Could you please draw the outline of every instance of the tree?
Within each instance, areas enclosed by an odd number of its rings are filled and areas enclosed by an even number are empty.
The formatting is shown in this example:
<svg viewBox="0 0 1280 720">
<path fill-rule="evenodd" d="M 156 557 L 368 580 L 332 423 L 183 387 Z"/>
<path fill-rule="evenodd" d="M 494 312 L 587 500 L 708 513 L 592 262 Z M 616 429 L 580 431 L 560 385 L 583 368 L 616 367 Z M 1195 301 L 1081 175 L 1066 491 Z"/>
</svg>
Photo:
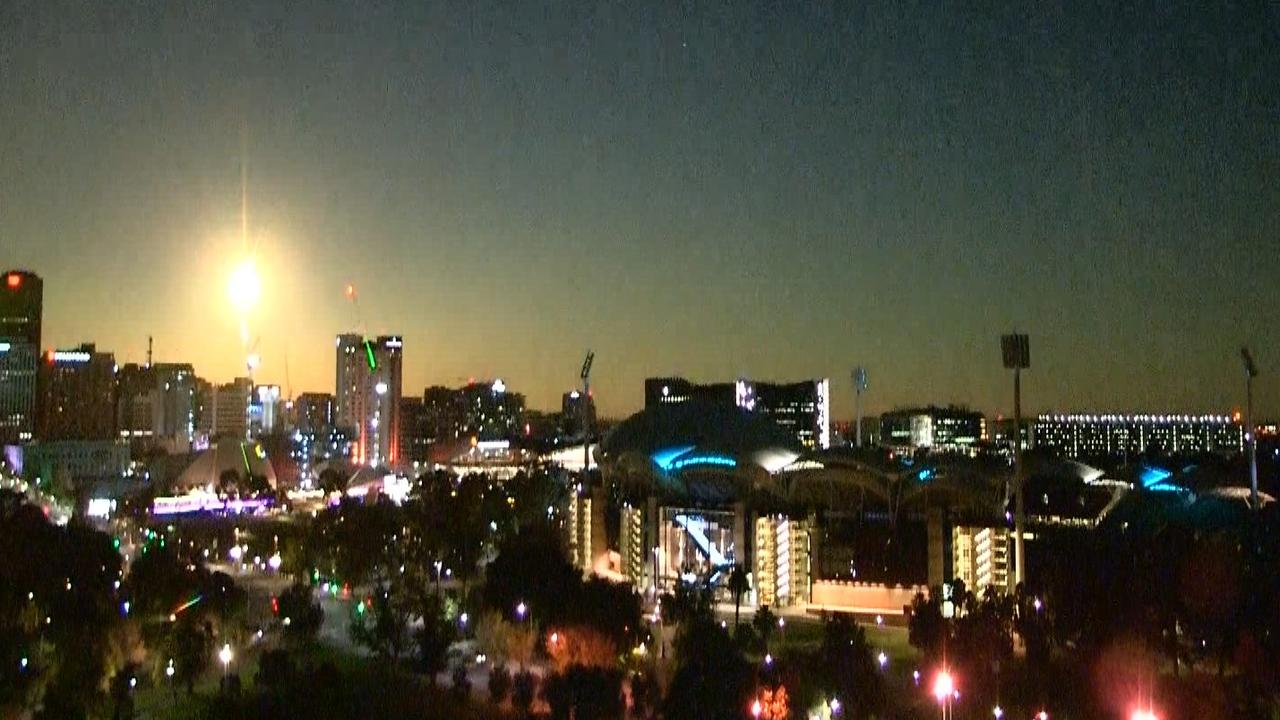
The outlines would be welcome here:
<svg viewBox="0 0 1280 720">
<path fill-rule="evenodd" d="M 512 676 L 505 666 L 500 664 L 495 664 L 490 672 L 488 685 L 491 701 L 495 704 L 499 705 L 505 701 L 510 694 L 512 687 Z"/>
<path fill-rule="evenodd" d="M 395 661 L 400 658 L 408 644 L 407 630 L 408 614 L 400 604 L 395 602 L 389 589 L 378 585 L 370 597 L 356 604 L 350 622 L 349 631 L 352 642 L 370 649 L 379 659 Z"/>
<path fill-rule="evenodd" d="M 664 704 L 664 717 L 670 720 L 698 719 L 725 720 L 740 718 L 749 698 L 750 668 L 726 632 L 708 616 L 697 615 L 684 623 L 677 644 L 678 665 Z"/>
<path fill-rule="evenodd" d="M 212 661 L 213 647 L 212 631 L 208 624 L 198 622 L 195 616 L 183 615 L 174 627 L 170 635 L 170 655 L 173 659 L 175 671 L 174 681 L 185 686 L 189 695 L 193 693 L 196 680 L 204 673 Z"/>
<path fill-rule="evenodd" d="M 346 490 L 347 479 L 343 473 L 332 467 L 328 467 L 321 472 L 318 479 L 321 488 L 326 494 L 341 493 Z"/>
<path fill-rule="evenodd" d="M 522 670 L 515 675 L 513 680 L 512 701 L 514 708 L 524 716 L 528 716 L 531 707 L 537 692 L 537 681 L 534 675 L 526 670 Z"/>
<path fill-rule="evenodd" d="M 416 651 L 414 661 L 418 671 L 427 674 L 430 681 L 434 686 L 437 674 L 446 668 L 449 647 L 456 638 L 456 628 L 445 616 L 443 606 L 437 597 L 433 596 L 434 601 L 428 604 L 421 616 L 422 626 L 414 632 Z"/>
<path fill-rule="evenodd" d="M 562 628 L 555 628 L 548 637 L 546 645 L 547 654 L 555 668 L 562 672 L 573 666 L 606 669 L 615 668 L 618 664 L 618 648 L 611 639 L 593 628 L 581 626 Z"/>
<path fill-rule="evenodd" d="M 483 614 L 476 624 L 475 639 L 478 649 L 492 660 L 499 663 L 508 661 L 517 663 L 523 667 L 531 661 L 536 643 L 536 633 L 526 624 L 516 625 L 507 621 L 497 612 L 490 611 Z"/>
<path fill-rule="evenodd" d="M 256 677 L 256 684 L 265 687 L 282 689 L 289 685 L 295 678 L 295 670 L 292 658 L 285 649 L 272 649 L 264 652 L 260 656 L 258 669 Z"/>
<path fill-rule="evenodd" d="M 556 720 L 582 719 L 611 720 L 621 718 L 625 709 L 621 693 L 621 673 L 615 669 L 591 668 L 575 665 L 548 677 L 544 682 L 542 693 L 551 709 L 551 717 Z"/>
<path fill-rule="evenodd" d="M 469 696 L 471 688 L 471 683 L 468 674 L 467 668 L 465 664 L 459 664 L 454 669 L 452 673 L 452 690 L 455 697 L 461 698 L 465 698 Z"/>
<path fill-rule="evenodd" d="M 304 644 L 313 641 L 318 633 L 323 622 L 323 611 L 319 603 L 314 600 L 310 586 L 302 583 L 295 583 L 283 592 L 277 599 L 284 637 L 291 642 Z"/>
<path fill-rule="evenodd" d="M 936 656 L 941 650 L 947 634 L 947 627 L 941 612 L 939 598 L 941 594 L 935 587 L 927 596 L 918 592 L 913 598 L 908 621 L 908 636 L 910 644 L 929 656 Z"/>
<path fill-rule="evenodd" d="M 825 693 L 840 700 L 850 718 L 865 718 L 877 715 L 883 710 L 885 699 L 883 685 L 872 651 L 867 642 L 865 631 L 847 615 L 837 614 L 824 618 L 822 643 L 815 659 L 813 669 Z"/>
<path fill-rule="evenodd" d="M 768 650 L 773 633 L 777 630 L 777 617 L 770 609 L 768 605 L 763 605 L 758 609 L 753 618 L 752 625 L 758 635 L 763 646 L 766 651 Z"/>
<path fill-rule="evenodd" d="M 735 563 L 728 577 L 727 586 L 734 599 L 735 607 L 735 630 L 739 623 L 740 608 L 743 596 L 750 590 L 750 586 L 745 568 L 741 563 Z"/>
</svg>

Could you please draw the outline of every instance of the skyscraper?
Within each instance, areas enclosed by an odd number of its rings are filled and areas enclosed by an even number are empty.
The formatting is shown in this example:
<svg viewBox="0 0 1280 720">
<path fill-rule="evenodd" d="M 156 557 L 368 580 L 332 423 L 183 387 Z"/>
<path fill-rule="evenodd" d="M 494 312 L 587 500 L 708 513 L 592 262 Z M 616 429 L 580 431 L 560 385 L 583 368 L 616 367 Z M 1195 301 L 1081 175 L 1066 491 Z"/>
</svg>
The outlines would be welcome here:
<svg viewBox="0 0 1280 720">
<path fill-rule="evenodd" d="M 97 352 L 95 345 L 87 343 L 73 349 L 49 351 L 39 365 L 37 376 L 36 437 L 42 441 L 89 440 L 110 440 L 115 438 L 115 363 L 113 354 Z"/>
<path fill-rule="evenodd" d="M 24 341 L 38 348 L 41 347 L 43 283 L 40 277 L 30 272 L 18 270 L 6 271 L 3 291 L 0 294 L 0 337 L 10 342 Z"/>
<path fill-rule="evenodd" d="M 402 394 L 402 359 L 403 341 L 400 336 L 389 335 L 368 340 L 352 333 L 337 336 L 336 351 L 335 419 L 338 426 L 353 431 L 358 443 L 352 459 L 361 464 L 395 466 L 400 460 L 400 401 Z"/>
<path fill-rule="evenodd" d="M 339 335 L 336 340 L 336 377 L 334 411 L 335 424 L 339 427 L 353 431 L 359 428 L 364 412 L 363 402 L 364 398 L 363 383 L 371 359 L 365 353 L 364 340 L 362 336 L 350 333 Z"/>
<path fill-rule="evenodd" d="M 211 435 L 241 441 L 246 440 L 248 433 L 248 414 L 251 395 L 253 391 L 253 382 L 248 378 L 237 378 L 230 383 L 217 386 L 212 392 L 212 418 Z"/>
<path fill-rule="evenodd" d="M 28 442 L 34 438 L 34 416 L 37 367 L 41 338 L 43 282 L 37 275 L 26 271 L 12 270 L 4 273 L 4 283 L 0 290 L 0 443 Z"/>
</svg>

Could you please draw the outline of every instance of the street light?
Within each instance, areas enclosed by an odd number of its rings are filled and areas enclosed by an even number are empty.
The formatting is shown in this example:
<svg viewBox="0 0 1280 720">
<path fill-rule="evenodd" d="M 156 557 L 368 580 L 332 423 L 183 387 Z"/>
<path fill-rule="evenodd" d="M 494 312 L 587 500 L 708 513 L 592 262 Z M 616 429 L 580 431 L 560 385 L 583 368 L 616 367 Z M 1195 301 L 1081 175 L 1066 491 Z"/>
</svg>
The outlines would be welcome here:
<svg viewBox="0 0 1280 720">
<path fill-rule="evenodd" d="M 228 674 L 229 666 L 234 656 L 231 646 L 225 643 L 218 653 L 218 657 L 224 667 L 224 677 Z"/>
<path fill-rule="evenodd" d="M 524 601 L 520 601 L 516 607 L 516 611 L 517 615 L 520 620 L 524 620 L 528 610 L 528 608 Z"/>
<path fill-rule="evenodd" d="M 953 678 L 947 670 L 943 670 L 936 676 L 933 688 L 933 694 L 941 707 L 943 720 L 949 716 L 950 705 L 957 692 Z"/>
<path fill-rule="evenodd" d="M 1252 420 L 1252 381 L 1258 374 L 1257 366 L 1248 348 L 1243 346 L 1240 351 L 1246 376 L 1246 398 L 1245 439 L 1250 465 L 1250 501 L 1253 509 L 1259 509 L 1256 455 L 1256 443 L 1255 430 Z"/>
<path fill-rule="evenodd" d="M 1032 367 L 1032 349 L 1026 334 L 1013 333 L 1000 337 L 1000 350 L 1005 362 L 1005 369 L 1014 371 L 1014 534 L 1014 584 L 1021 584 L 1027 576 L 1027 557 L 1024 552 L 1023 533 L 1026 521 L 1023 497 L 1023 370 Z"/>
</svg>

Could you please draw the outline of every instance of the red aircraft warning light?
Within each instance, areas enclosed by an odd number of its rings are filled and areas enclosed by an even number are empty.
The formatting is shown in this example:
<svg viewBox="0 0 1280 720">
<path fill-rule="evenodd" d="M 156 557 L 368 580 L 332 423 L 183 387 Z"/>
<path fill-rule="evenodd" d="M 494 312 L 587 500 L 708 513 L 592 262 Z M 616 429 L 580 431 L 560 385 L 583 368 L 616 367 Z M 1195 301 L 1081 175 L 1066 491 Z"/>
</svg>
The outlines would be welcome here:
<svg viewBox="0 0 1280 720">
<path fill-rule="evenodd" d="M 21 275 L 14 273 L 10 273 L 6 279 L 7 286 L 11 289 L 17 289 L 21 287 L 22 281 Z"/>
</svg>

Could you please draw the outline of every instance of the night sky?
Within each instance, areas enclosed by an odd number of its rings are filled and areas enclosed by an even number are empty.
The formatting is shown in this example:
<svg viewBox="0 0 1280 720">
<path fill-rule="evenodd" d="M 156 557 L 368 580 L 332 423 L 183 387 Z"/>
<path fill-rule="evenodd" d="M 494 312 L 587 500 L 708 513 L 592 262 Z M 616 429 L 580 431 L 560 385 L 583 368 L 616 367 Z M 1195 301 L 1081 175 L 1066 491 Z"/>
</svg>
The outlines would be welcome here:
<svg viewBox="0 0 1280 720">
<path fill-rule="evenodd" d="M 981 3 L 845 2 L 557 2 L 473 0 L 452 3 L 0 2 L 0 266 L 28 267 L 46 278 L 45 345 L 95 341 L 123 361 L 142 361 L 150 333 L 159 360 L 193 362 L 201 375 L 222 382 L 241 371 L 245 353 L 226 293 L 227 276 L 240 257 L 241 157 L 247 157 L 249 235 L 268 285 L 251 327 L 265 361 L 258 377 L 302 391 L 333 391 L 333 334 L 351 328 L 406 336 L 405 392 L 497 375 L 547 409 L 575 382 L 583 351 L 594 348 L 597 397 L 604 413 L 619 417 L 641 406 L 643 377 L 679 372 L 695 379 L 832 377 L 838 417 L 852 412 L 850 368 L 863 363 L 871 374 L 870 410 L 915 403 L 967 403 L 991 413 L 1010 411 L 997 336 L 1015 326 L 1032 336 L 1033 364 L 1024 389 L 1030 409 L 1227 411 L 1243 403 L 1238 346 L 1250 343 L 1264 373 L 1257 386 L 1260 414 L 1280 415 L 1280 3 L 1019 1 L 1000 11 Z M 358 286 L 358 307 L 343 298 L 346 282 Z"/>
</svg>

